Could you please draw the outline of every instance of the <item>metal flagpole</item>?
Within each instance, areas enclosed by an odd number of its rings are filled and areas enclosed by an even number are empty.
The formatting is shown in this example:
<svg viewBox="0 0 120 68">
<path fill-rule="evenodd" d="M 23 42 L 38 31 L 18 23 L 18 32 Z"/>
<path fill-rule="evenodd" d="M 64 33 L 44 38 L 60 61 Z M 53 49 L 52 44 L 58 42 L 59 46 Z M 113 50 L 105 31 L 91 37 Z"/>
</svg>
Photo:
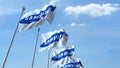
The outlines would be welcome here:
<svg viewBox="0 0 120 68">
<path fill-rule="evenodd" d="M 10 44 L 6 55 L 3 63 L 2 68 L 4 68 L 8 57 L 12 46 L 12 44 L 16 35 L 19 24 L 20 19 L 22 16 L 25 10 L 25 7 L 23 7 L 22 10 L 19 20 L 17 24 L 17 27 L 16 28 L 13 36 Z"/>
<path fill-rule="evenodd" d="M 57 68 L 59 68 L 59 65 L 57 65 Z"/>
<path fill-rule="evenodd" d="M 79 61 L 80 63 L 82 68 L 84 68 L 83 64 L 82 63 L 80 59 Z"/>
<path fill-rule="evenodd" d="M 40 28 L 38 28 L 37 37 L 36 38 L 36 42 L 34 50 L 33 58 L 31 68 L 35 67 L 34 66 L 34 63 L 36 52 L 38 39 Z"/>
<path fill-rule="evenodd" d="M 48 59 L 47 68 L 49 68 L 49 64 L 50 56 L 50 49 L 48 52 Z"/>
</svg>

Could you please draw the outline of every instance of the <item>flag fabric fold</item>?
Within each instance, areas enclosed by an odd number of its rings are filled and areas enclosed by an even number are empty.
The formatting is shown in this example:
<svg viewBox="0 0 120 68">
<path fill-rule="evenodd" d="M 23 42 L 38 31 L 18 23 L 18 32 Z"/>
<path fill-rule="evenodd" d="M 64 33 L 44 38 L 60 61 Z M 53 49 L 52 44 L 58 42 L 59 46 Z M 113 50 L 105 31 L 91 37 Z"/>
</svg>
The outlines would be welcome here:
<svg viewBox="0 0 120 68">
<path fill-rule="evenodd" d="M 46 51 L 54 47 L 56 47 L 61 48 L 61 47 L 66 45 L 68 38 L 68 34 L 64 31 L 66 30 L 61 29 L 59 30 L 57 30 L 43 34 L 41 34 L 41 43 L 39 52 L 43 51 L 47 50 Z"/>
<path fill-rule="evenodd" d="M 25 30 L 30 29 L 36 26 L 43 24 L 45 20 L 49 20 L 47 21 L 51 24 L 53 21 L 55 15 L 55 11 L 56 7 L 55 5 L 48 5 L 44 7 L 46 9 L 40 10 L 37 9 L 30 12 L 25 13 L 21 18 L 19 22 L 18 32 L 19 30 L 19 32 Z"/>
<path fill-rule="evenodd" d="M 70 46 L 72 47 L 65 47 L 58 49 L 54 48 L 53 47 L 52 52 L 51 64 L 52 66 L 57 65 L 64 64 L 70 61 L 69 59 L 75 60 L 74 59 L 74 46 Z"/>
<path fill-rule="evenodd" d="M 80 60 L 81 59 L 75 59 L 74 61 L 70 59 L 69 58 L 69 62 L 67 62 L 67 63 L 60 66 L 60 68 L 83 68 L 83 66 Z"/>
</svg>

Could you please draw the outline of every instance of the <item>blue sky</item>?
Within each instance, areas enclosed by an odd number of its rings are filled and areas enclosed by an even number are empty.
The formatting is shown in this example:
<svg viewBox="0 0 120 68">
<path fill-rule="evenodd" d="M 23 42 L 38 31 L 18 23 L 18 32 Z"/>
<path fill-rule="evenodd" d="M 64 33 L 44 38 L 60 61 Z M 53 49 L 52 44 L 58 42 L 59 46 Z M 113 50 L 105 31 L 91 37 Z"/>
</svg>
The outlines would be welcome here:
<svg viewBox="0 0 120 68">
<path fill-rule="evenodd" d="M 120 54 L 120 5 L 120 1 L 118 0 L 51 0 L 51 1 L 56 3 L 57 6 L 55 18 L 52 24 L 50 25 L 47 21 L 42 25 L 34 28 L 32 29 L 17 33 L 16 37 L 13 44 L 9 57 L 6 64 L 5 68 L 28 68 L 31 66 L 32 56 L 34 48 L 37 31 L 38 27 L 40 28 L 40 34 L 45 33 L 49 31 L 53 31 L 58 29 L 63 28 L 65 29 L 69 36 L 69 39 L 67 43 L 68 46 L 73 45 L 77 46 L 76 47 L 76 52 L 75 50 L 76 58 L 80 58 L 83 62 L 85 68 L 120 68 L 120 58 L 119 60 Z M 34 10 L 35 9 L 42 9 L 42 7 L 46 4 L 50 3 L 50 0 L 10 0 L 6 1 L 4 0 L 0 0 L 0 67 L 1 67 L 5 56 L 13 34 L 15 29 L 21 12 L 21 9 L 24 5 L 26 8 L 25 12 Z M 47 52 L 36 53 L 35 66 L 35 68 L 46 68 L 47 62 Z M 39 48 L 40 42 L 40 38 L 39 40 L 37 48 L 38 50 Z M 55 67 L 50 67 L 53 68 Z"/>
</svg>

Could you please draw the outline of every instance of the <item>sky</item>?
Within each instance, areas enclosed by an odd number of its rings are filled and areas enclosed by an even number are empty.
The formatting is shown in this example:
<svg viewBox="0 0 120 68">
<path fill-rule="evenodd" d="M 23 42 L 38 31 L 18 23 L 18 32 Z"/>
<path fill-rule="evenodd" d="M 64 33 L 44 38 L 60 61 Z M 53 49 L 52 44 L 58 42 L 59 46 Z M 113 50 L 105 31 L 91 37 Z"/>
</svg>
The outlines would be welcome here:
<svg viewBox="0 0 120 68">
<path fill-rule="evenodd" d="M 8 48 L 14 32 L 20 16 L 22 7 L 26 8 L 25 12 L 31 11 L 37 9 L 41 9 L 43 8 L 45 4 L 54 3 L 56 4 L 56 12 L 54 20 L 52 24 L 50 24 L 46 21 L 45 20 L 44 24 L 29 30 L 18 32 L 17 33 L 8 58 L 5 68 L 27 68 L 31 67 L 33 53 L 36 40 L 37 28 L 41 28 L 40 29 L 39 39 L 37 49 L 38 51 L 40 44 L 40 34 L 45 33 L 63 28 L 68 33 L 69 37 L 67 44 L 67 46 L 75 45 L 76 49 L 75 50 L 75 57 L 81 59 L 85 68 L 120 68 L 120 58 L 119 60 L 120 54 L 120 5 L 120 1 L 118 0 L 10 0 L 4 1 L 6 0 L 0 0 L 0 67 L 2 67 L 2 64 L 6 55 Z M 47 68 L 47 58 L 48 52 L 46 51 L 42 51 L 44 52 L 38 53 L 37 51 L 35 61 L 34 68 Z M 55 67 L 50 67 L 53 68 L 57 68 Z"/>
</svg>

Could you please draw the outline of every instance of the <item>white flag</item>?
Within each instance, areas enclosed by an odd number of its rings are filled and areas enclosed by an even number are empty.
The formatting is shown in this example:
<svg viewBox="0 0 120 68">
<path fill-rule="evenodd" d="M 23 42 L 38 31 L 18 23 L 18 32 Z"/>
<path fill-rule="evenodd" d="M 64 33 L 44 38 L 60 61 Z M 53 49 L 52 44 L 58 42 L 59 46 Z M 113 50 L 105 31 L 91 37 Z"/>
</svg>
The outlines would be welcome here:
<svg viewBox="0 0 120 68">
<path fill-rule="evenodd" d="M 19 22 L 18 32 L 19 30 L 19 32 L 25 30 L 30 29 L 36 26 L 43 24 L 45 20 L 48 20 L 49 23 L 52 23 L 54 18 L 56 6 L 52 5 L 48 5 L 44 7 L 43 10 L 39 10 L 37 9 L 33 11 L 25 13 L 21 18 Z"/>
<path fill-rule="evenodd" d="M 56 47 L 61 48 L 61 47 L 66 45 L 68 38 L 68 34 L 64 31 L 66 30 L 61 29 L 59 30 L 57 30 L 43 34 L 41 34 L 41 43 L 39 52 L 46 50 L 48 50 L 54 47 Z"/>
<path fill-rule="evenodd" d="M 52 51 L 51 65 L 53 65 L 51 66 L 58 65 L 64 64 L 70 61 L 69 59 L 75 60 L 74 59 L 74 46 L 70 46 L 72 47 L 65 47 L 58 49 L 54 48 L 52 49 L 53 53 Z"/>
<path fill-rule="evenodd" d="M 70 61 L 65 64 L 61 65 L 60 64 L 60 68 L 84 68 L 80 60 L 81 59 L 75 59 L 74 61 L 70 59 L 68 60 Z"/>
</svg>

